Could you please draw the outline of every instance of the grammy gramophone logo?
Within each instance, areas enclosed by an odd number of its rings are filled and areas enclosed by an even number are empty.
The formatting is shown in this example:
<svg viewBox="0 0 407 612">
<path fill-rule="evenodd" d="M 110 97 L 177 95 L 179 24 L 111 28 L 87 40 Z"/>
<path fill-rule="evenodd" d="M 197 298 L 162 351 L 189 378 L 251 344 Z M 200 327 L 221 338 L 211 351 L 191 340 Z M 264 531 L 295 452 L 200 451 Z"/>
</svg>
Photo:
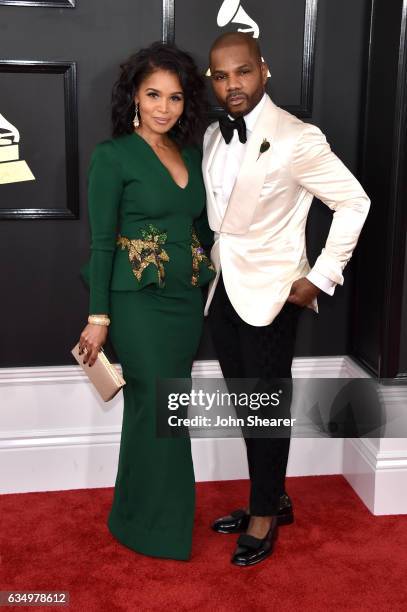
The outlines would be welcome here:
<svg viewBox="0 0 407 612">
<path fill-rule="evenodd" d="M 10 123 L 4 116 L 0 114 L 0 184 L 13 183 L 27 181 L 35 179 L 27 163 L 19 158 L 19 150 L 20 134 L 17 128 Z"/>
<path fill-rule="evenodd" d="M 260 34 L 260 30 L 259 26 L 247 13 L 243 7 L 240 0 L 224 0 L 221 5 L 217 17 L 217 25 L 221 28 L 226 26 L 231 23 L 235 23 L 246 27 L 238 27 L 237 32 L 243 32 L 251 35 L 255 38 L 259 38 Z M 210 71 L 209 67 L 205 75 L 210 76 Z M 268 76 L 271 77 L 270 72 L 268 72 Z"/>
<path fill-rule="evenodd" d="M 251 33 L 254 38 L 258 38 L 260 34 L 260 30 L 258 24 L 249 16 L 241 5 L 240 0 L 224 0 L 219 10 L 217 18 L 217 25 L 220 27 L 224 27 L 230 23 L 235 23 L 246 26 L 245 28 L 239 28 L 236 30 L 240 32 Z"/>
</svg>

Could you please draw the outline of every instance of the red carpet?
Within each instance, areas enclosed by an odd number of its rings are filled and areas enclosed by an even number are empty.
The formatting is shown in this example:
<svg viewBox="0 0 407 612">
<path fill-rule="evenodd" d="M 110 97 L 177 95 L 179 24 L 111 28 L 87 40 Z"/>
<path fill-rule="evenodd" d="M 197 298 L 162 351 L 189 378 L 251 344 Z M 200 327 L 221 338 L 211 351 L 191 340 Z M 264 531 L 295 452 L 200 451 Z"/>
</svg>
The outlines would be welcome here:
<svg viewBox="0 0 407 612">
<path fill-rule="evenodd" d="M 5 610 L 68 610 L 94 612 L 169 610 L 178 612 L 183 610 L 226 611 L 320 610 L 407 611 L 407 516 L 373 517 L 341 476 L 288 478 L 288 491 L 293 501 L 296 519 L 293 525 L 282 527 L 274 554 L 260 565 L 250 568 L 236 568 L 228 562 L 237 536 L 218 535 L 207 528 L 211 519 L 242 505 L 247 500 L 248 482 L 234 481 L 198 484 L 197 510 L 193 557 L 189 562 L 154 559 L 140 555 L 121 545 L 110 535 L 105 524 L 112 497 L 113 489 L 97 489 L 6 495 L 0 496 L 1 570 L 0 590 L 65 590 L 70 592 L 70 607 L 6 607 Z"/>
</svg>

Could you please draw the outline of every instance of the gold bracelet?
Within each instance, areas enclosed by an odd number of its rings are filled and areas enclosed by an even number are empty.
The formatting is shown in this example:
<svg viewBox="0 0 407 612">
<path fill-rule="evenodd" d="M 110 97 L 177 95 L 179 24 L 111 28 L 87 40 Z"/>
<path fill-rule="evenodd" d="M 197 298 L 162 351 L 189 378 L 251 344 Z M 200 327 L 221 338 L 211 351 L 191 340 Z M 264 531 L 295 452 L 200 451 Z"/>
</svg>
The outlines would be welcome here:
<svg viewBox="0 0 407 612">
<path fill-rule="evenodd" d="M 105 326 L 107 326 L 110 324 L 110 320 L 108 316 L 104 315 L 89 315 L 88 318 L 88 323 L 93 324 Z"/>
</svg>

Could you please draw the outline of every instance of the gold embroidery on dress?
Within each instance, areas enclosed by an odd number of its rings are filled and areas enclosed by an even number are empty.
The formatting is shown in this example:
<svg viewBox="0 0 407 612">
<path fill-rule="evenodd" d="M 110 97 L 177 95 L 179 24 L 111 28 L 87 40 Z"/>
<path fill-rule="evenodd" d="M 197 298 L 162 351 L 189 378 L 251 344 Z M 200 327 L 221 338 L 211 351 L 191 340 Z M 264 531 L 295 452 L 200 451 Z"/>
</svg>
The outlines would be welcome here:
<svg viewBox="0 0 407 612">
<path fill-rule="evenodd" d="M 152 264 L 157 267 L 158 283 L 160 288 L 164 286 L 165 273 L 163 263 L 169 261 L 169 257 L 162 245 L 166 242 L 167 236 L 166 232 L 162 232 L 150 223 L 146 229 L 141 229 L 142 239 L 129 239 L 123 236 L 119 235 L 116 244 L 120 245 L 122 249 L 127 248 L 132 270 L 137 279 L 141 280 L 143 272 L 148 265 Z"/>
<path fill-rule="evenodd" d="M 205 252 L 199 241 L 194 228 L 192 228 L 192 241 L 191 245 L 192 257 L 192 266 L 193 272 L 191 280 L 192 285 L 197 286 L 199 278 L 199 267 L 200 263 L 205 263 L 211 271 L 215 271 L 215 270 L 210 260 L 205 253 Z"/>
</svg>

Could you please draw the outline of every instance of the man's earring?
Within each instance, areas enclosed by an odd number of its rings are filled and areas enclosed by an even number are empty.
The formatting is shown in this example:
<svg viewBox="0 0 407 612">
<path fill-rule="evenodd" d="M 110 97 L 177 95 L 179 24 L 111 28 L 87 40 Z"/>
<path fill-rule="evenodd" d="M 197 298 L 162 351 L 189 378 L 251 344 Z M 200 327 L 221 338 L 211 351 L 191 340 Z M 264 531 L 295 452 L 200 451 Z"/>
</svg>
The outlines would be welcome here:
<svg viewBox="0 0 407 612">
<path fill-rule="evenodd" d="M 135 103 L 135 114 L 133 122 L 134 127 L 137 128 L 138 128 L 140 124 L 139 117 L 139 104 L 137 103 Z"/>
</svg>

